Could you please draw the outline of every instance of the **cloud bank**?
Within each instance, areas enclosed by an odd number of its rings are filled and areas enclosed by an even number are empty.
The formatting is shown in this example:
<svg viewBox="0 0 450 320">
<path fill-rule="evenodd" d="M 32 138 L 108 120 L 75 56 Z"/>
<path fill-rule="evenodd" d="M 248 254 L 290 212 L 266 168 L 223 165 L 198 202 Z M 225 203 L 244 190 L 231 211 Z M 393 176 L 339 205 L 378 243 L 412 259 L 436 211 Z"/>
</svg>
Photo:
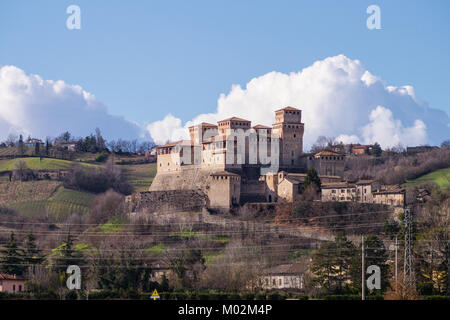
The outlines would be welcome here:
<svg viewBox="0 0 450 320">
<path fill-rule="evenodd" d="M 338 55 L 317 62 L 301 71 L 288 74 L 277 72 L 271 72 L 253 79 L 243 88 L 239 85 L 233 85 L 229 93 L 220 95 L 215 112 L 197 116 L 183 125 L 181 120 L 170 114 L 162 120 L 148 124 L 147 129 L 157 144 L 187 138 L 189 126 L 203 121 L 212 122 L 233 116 L 237 116 L 251 120 L 253 125 L 259 124 L 270 125 L 274 122 L 274 111 L 282 107 L 290 105 L 303 110 L 303 121 L 305 125 L 304 143 L 307 150 L 319 135 L 336 137 L 344 142 L 379 143 L 384 147 L 391 147 L 400 143 L 404 145 L 437 144 L 450 136 L 449 117 L 444 111 L 430 108 L 426 102 L 416 98 L 413 87 L 409 86 L 396 87 L 387 85 L 378 77 L 366 70 L 360 61 L 350 59 L 343 55 Z"/>
<path fill-rule="evenodd" d="M 10 133 L 17 134 L 31 135 L 35 137 L 45 138 L 47 136 L 56 136 L 67 130 L 75 136 L 85 136 L 93 132 L 96 127 L 100 128 L 104 136 L 108 139 L 132 139 L 142 137 L 149 134 L 136 124 L 129 121 L 122 117 L 109 114 L 107 108 L 91 94 L 83 90 L 80 86 L 67 84 L 63 81 L 43 80 L 39 75 L 29 75 L 19 68 L 12 66 L 1 66 L 0 71 L 0 139 L 5 139 Z"/>
</svg>

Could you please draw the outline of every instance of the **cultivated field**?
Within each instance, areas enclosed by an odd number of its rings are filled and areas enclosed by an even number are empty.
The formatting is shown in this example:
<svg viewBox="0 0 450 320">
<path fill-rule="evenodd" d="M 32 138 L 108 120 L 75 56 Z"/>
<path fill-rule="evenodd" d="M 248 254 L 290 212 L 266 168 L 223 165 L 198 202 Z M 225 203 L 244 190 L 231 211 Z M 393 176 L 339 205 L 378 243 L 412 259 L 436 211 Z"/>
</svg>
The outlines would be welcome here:
<svg viewBox="0 0 450 320">
<path fill-rule="evenodd" d="M 58 221 L 67 217 L 73 213 L 86 214 L 95 197 L 95 195 L 89 193 L 66 189 L 62 187 L 60 182 L 50 181 L 33 181 L 31 182 L 16 182 L 0 184 L 0 204 L 11 208 L 23 215 L 29 217 L 43 217 L 52 216 Z"/>
</svg>

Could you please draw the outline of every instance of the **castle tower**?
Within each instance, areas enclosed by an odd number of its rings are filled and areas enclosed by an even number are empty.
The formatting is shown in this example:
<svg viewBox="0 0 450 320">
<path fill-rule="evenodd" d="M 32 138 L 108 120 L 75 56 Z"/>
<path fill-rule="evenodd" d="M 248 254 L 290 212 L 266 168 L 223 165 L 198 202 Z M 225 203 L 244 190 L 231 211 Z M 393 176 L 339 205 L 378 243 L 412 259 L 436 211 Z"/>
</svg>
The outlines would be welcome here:
<svg viewBox="0 0 450 320">
<path fill-rule="evenodd" d="M 303 150 L 303 143 L 304 125 L 301 121 L 301 110 L 289 106 L 275 111 L 275 124 L 273 124 L 273 133 L 278 136 L 280 144 L 280 167 L 297 167 L 301 166 L 301 157 Z"/>
</svg>

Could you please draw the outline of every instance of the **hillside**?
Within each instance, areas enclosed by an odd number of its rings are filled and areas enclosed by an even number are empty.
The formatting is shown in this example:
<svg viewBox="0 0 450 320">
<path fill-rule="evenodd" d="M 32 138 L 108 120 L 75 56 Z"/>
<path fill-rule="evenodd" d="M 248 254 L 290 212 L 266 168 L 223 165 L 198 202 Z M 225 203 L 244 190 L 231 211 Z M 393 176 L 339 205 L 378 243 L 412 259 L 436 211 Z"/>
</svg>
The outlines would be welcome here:
<svg viewBox="0 0 450 320">
<path fill-rule="evenodd" d="M 449 187 L 450 187 L 450 166 L 449 168 L 437 170 L 428 174 L 422 176 L 418 178 L 413 180 L 410 180 L 402 186 L 406 187 L 404 188 L 411 188 L 415 186 L 417 186 L 424 183 L 433 183 L 437 185 L 443 190 L 444 190 Z"/>
<path fill-rule="evenodd" d="M 95 195 L 89 193 L 66 189 L 60 185 L 54 193 L 45 198 L 41 196 L 41 199 L 33 199 L 29 197 L 24 197 L 17 201 L 12 201 L 7 204 L 7 206 L 15 210 L 22 215 L 29 217 L 35 217 L 52 216 L 58 221 L 66 218 L 74 213 L 84 214 L 88 212 L 90 206 L 95 197 Z M 25 182 L 34 184 L 37 188 L 36 182 Z M 51 184 L 53 182 L 46 182 L 47 184 Z"/>
<path fill-rule="evenodd" d="M 71 190 L 62 187 L 61 182 L 55 181 L 38 181 L 0 183 L 0 205 L 14 209 L 19 213 L 27 217 L 35 217 L 52 216 L 59 220 L 64 218 L 75 212 L 82 214 L 88 212 L 90 206 L 95 196 L 93 194 Z"/>
<path fill-rule="evenodd" d="M 29 157 L 19 158 L 8 160 L 4 160 L 0 162 L 0 171 L 14 170 L 14 163 L 19 160 L 24 161 L 27 165 L 29 169 L 36 170 L 46 170 L 67 169 L 75 165 L 94 166 L 94 164 L 90 164 L 81 162 L 64 160 L 49 158 Z"/>
<path fill-rule="evenodd" d="M 121 165 L 120 167 L 125 171 L 125 175 L 129 182 L 134 188 L 136 192 L 148 191 L 149 188 L 156 174 L 156 163 L 147 163 L 149 164 L 127 165 Z"/>
</svg>

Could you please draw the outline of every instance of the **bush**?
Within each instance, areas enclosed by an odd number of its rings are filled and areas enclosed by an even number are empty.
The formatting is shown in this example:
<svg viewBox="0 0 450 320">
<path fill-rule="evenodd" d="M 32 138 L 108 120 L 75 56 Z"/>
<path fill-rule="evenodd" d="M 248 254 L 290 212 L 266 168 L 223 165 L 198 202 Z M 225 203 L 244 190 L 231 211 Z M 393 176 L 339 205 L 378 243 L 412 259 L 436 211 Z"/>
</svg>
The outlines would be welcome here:
<svg viewBox="0 0 450 320">
<path fill-rule="evenodd" d="M 71 170 L 64 180 L 64 185 L 66 188 L 95 193 L 103 193 L 110 189 L 127 196 L 133 192 L 133 187 L 128 182 L 120 170 L 110 164 L 105 167 L 107 168 L 89 168 L 78 166 L 71 169 Z"/>
<path fill-rule="evenodd" d="M 255 300 L 266 300 L 266 293 L 262 292 L 258 292 L 255 296 Z"/>
<path fill-rule="evenodd" d="M 65 295 L 65 300 L 77 300 L 78 298 L 77 292 L 73 290 L 68 291 Z"/>
<path fill-rule="evenodd" d="M 109 153 L 103 152 L 99 154 L 98 154 L 95 159 L 95 162 L 99 162 L 100 163 L 105 162 L 109 155 L 107 154 Z"/>
<path fill-rule="evenodd" d="M 254 300 L 255 298 L 255 294 L 250 292 L 243 292 L 241 296 L 242 300 Z"/>
<path fill-rule="evenodd" d="M 282 298 L 280 294 L 281 293 L 275 292 L 270 292 L 267 296 L 267 300 L 281 300 Z"/>
<path fill-rule="evenodd" d="M 450 300 L 450 296 L 435 295 L 432 295 L 428 296 L 424 296 L 424 300 Z"/>
</svg>

